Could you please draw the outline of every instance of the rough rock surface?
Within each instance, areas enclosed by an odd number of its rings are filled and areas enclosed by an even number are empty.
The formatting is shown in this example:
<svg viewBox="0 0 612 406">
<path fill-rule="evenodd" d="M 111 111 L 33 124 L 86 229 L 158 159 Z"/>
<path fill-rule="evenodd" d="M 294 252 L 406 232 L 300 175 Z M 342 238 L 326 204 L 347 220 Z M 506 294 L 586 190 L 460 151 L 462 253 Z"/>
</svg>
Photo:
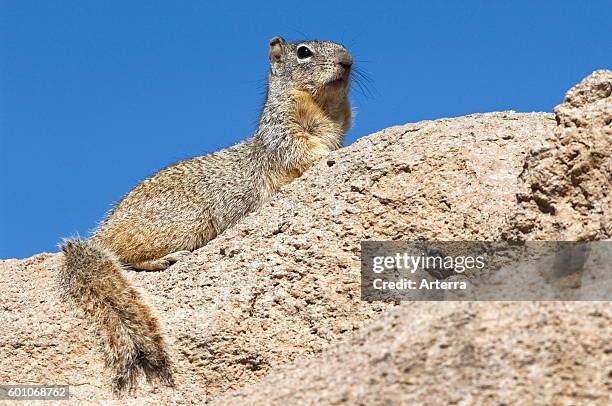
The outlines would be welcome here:
<svg viewBox="0 0 612 406">
<path fill-rule="evenodd" d="M 511 399 L 511 388 L 544 404 L 549 400 L 602 401 L 610 389 L 611 349 L 604 339 L 610 336 L 611 308 L 608 303 L 410 303 L 388 311 L 393 305 L 360 301 L 359 292 L 359 242 L 364 239 L 433 239 L 496 240 L 506 238 L 556 238 L 563 229 L 580 238 L 609 238 L 610 114 L 610 72 L 599 72 L 568 93 L 566 103 L 557 109 L 558 127 L 552 114 L 501 112 L 422 122 L 386 129 L 332 154 L 278 194 L 270 203 L 189 257 L 162 273 L 127 273 L 159 317 L 175 362 L 177 389 L 144 385 L 121 402 L 143 403 L 216 401 L 223 403 L 239 400 L 265 404 L 272 401 L 376 402 L 429 399 L 456 403 Z M 62 257 L 58 254 L 41 254 L 25 260 L 0 261 L 0 383 L 70 383 L 75 402 L 111 399 L 109 379 L 93 329 L 59 301 L 54 276 Z M 566 161 L 564 145 L 584 145 L 583 139 L 590 140 L 579 155 L 584 168 L 574 176 L 558 163 Z M 533 187 L 535 178 L 542 185 L 565 185 L 564 192 L 554 186 Z M 572 208 L 569 216 L 560 208 Z M 547 151 L 546 158 L 534 158 Z"/>
<path fill-rule="evenodd" d="M 214 400 L 213 405 L 247 404 L 268 405 L 304 404 L 391 405 L 408 405 L 485 404 L 490 405 L 539 404 L 543 405 L 580 404 L 609 405 L 612 386 L 612 346 L 609 339 L 612 333 L 612 314 L 609 303 L 563 302 L 524 302 L 518 303 L 492 302 L 415 302 L 404 304 L 363 329 L 351 340 L 325 350 L 319 357 L 280 368 L 259 383 L 227 394 Z"/>
<path fill-rule="evenodd" d="M 531 151 L 520 179 L 525 188 L 519 195 L 522 210 L 516 224 L 521 239 L 597 240 L 610 238 L 612 234 L 612 198 L 609 188 L 612 176 L 612 71 L 599 70 L 587 77 L 567 93 L 564 103 L 554 108 L 558 125 L 554 133 L 547 137 L 542 147 Z"/>
</svg>

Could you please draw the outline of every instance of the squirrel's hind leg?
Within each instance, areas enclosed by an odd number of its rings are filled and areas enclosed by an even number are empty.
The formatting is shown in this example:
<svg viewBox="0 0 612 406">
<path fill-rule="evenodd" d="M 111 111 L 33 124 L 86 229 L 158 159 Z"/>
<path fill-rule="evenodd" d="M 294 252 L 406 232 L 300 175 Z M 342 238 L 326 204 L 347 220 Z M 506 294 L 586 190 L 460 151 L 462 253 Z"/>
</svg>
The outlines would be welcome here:
<svg viewBox="0 0 612 406">
<path fill-rule="evenodd" d="M 192 253 L 190 251 L 182 250 L 167 255 L 163 257 L 158 259 L 142 261 L 134 264 L 129 265 L 134 269 L 148 271 L 160 271 L 164 270 L 173 264 L 181 259 L 185 257 Z"/>
</svg>

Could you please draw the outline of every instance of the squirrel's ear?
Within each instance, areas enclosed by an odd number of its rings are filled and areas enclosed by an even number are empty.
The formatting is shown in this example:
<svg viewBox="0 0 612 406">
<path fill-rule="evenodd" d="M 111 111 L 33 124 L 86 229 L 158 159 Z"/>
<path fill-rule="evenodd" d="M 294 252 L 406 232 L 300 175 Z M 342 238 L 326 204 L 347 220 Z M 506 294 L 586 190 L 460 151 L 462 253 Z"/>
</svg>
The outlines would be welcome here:
<svg viewBox="0 0 612 406">
<path fill-rule="evenodd" d="M 286 45 L 285 39 L 281 37 L 275 37 L 270 40 L 269 45 L 269 56 L 271 64 L 275 64 L 281 61 L 284 46 Z"/>
</svg>

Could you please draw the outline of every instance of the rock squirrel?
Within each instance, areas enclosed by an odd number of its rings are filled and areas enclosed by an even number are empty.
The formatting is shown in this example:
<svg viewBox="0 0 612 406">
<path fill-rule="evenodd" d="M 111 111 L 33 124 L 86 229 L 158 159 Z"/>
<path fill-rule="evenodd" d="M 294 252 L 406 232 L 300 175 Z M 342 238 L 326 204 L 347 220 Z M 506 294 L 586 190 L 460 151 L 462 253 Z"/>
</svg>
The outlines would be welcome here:
<svg viewBox="0 0 612 406">
<path fill-rule="evenodd" d="M 331 42 L 311 41 L 289 43 L 280 37 L 274 37 L 269 44 L 270 67 L 266 99 L 256 132 L 247 141 L 214 153 L 179 162 L 148 178 L 126 195 L 110 212 L 102 224 L 88 240 L 68 239 L 61 246 L 64 256 L 64 262 L 58 277 L 61 296 L 93 322 L 101 338 L 107 366 L 112 368 L 112 389 L 119 394 L 135 387 L 139 376 L 144 375 L 148 381 L 156 379 L 169 386 L 173 386 L 172 365 L 157 318 L 145 304 L 136 289 L 130 286 L 124 274 L 124 267 L 153 271 L 163 270 L 193 250 L 199 248 L 257 208 L 284 185 L 298 177 L 315 162 L 340 146 L 344 135 L 351 123 L 351 110 L 347 95 L 350 86 L 352 57 L 344 46 Z"/>
</svg>

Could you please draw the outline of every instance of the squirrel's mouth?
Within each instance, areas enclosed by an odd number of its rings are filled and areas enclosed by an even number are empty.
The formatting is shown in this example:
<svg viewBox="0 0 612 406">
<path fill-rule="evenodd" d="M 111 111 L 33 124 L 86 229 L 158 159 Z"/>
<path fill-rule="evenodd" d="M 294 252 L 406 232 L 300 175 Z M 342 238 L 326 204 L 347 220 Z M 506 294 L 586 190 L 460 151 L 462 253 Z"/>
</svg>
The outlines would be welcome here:
<svg viewBox="0 0 612 406">
<path fill-rule="evenodd" d="M 338 77 L 340 78 L 336 78 L 328 82 L 326 85 L 330 87 L 341 87 L 345 86 L 347 82 L 346 78 L 342 77 Z"/>
</svg>

